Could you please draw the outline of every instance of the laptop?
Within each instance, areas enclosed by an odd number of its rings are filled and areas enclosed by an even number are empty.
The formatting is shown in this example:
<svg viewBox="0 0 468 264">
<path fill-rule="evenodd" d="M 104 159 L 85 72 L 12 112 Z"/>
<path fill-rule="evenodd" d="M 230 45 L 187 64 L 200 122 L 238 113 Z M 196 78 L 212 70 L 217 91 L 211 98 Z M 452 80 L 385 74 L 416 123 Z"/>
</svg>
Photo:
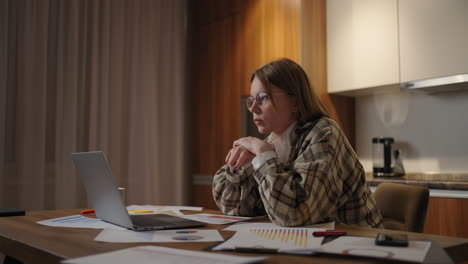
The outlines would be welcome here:
<svg viewBox="0 0 468 264">
<path fill-rule="evenodd" d="M 179 217 L 161 214 L 129 215 L 129 214 L 122 200 L 105 155 L 101 150 L 94 152 L 82 152 L 72 153 L 71 155 L 78 172 L 79 177 L 86 190 L 88 198 L 95 211 L 96 216 L 104 221 L 133 230 L 139 231 L 152 230 L 174 229 L 201 226 L 206 225 L 206 223 L 196 221 Z"/>
</svg>

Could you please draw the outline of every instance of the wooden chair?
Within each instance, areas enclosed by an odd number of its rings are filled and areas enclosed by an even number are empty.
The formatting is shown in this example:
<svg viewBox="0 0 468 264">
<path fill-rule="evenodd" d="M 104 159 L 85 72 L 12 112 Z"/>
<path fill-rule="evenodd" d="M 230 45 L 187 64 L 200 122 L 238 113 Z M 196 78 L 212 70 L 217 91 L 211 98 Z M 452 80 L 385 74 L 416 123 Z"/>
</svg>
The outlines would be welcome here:
<svg viewBox="0 0 468 264">
<path fill-rule="evenodd" d="M 404 231 L 417 232 L 422 233 L 424 230 L 424 225 L 429 199 L 429 191 L 427 187 L 384 182 L 378 185 L 374 193 L 374 197 L 376 201 L 376 205 L 383 217 L 384 228 L 388 229 Z"/>
</svg>

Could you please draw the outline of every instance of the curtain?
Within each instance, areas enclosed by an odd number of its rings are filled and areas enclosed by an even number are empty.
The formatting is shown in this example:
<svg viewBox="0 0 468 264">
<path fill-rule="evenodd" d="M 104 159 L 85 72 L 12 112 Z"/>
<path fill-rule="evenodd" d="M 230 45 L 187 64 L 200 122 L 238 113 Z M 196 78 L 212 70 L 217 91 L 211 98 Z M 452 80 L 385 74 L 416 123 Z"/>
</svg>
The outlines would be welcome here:
<svg viewBox="0 0 468 264">
<path fill-rule="evenodd" d="M 15 207 L 28 210 L 83 208 L 89 206 L 84 189 L 80 183 L 70 156 L 71 152 L 101 150 L 105 152 L 118 185 L 125 188 L 126 204 L 186 204 L 189 196 L 188 137 L 185 71 L 186 47 L 186 0 L 0 0 L 0 207 Z"/>
</svg>

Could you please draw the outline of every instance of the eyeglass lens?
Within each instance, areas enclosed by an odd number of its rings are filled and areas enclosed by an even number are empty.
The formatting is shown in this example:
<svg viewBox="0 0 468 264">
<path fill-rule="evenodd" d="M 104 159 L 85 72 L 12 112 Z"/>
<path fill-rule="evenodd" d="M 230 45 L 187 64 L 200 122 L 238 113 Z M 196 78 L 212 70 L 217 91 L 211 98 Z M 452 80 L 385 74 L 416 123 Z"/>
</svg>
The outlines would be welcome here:
<svg viewBox="0 0 468 264">
<path fill-rule="evenodd" d="M 253 105 L 255 101 L 257 102 L 258 106 L 262 106 L 263 103 L 267 100 L 268 100 L 268 94 L 264 92 L 261 92 L 257 94 L 255 98 L 252 96 L 247 97 L 246 100 L 246 105 L 249 110 Z"/>
</svg>

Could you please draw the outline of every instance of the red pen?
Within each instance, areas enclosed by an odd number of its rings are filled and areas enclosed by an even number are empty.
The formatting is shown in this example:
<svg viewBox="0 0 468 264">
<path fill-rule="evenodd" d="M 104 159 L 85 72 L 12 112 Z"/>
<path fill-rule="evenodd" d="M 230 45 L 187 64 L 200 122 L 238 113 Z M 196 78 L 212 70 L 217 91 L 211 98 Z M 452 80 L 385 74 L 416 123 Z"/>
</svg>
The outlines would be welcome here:
<svg viewBox="0 0 468 264">
<path fill-rule="evenodd" d="M 88 209 L 88 210 L 81 211 L 81 214 L 89 214 L 94 213 L 96 212 L 92 209 Z"/>
<path fill-rule="evenodd" d="M 328 236 L 342 236 L 348 234 L 344 231 L 317 231 L 313 232 L 313 234 L 315 237 Z"/>
</svg>

